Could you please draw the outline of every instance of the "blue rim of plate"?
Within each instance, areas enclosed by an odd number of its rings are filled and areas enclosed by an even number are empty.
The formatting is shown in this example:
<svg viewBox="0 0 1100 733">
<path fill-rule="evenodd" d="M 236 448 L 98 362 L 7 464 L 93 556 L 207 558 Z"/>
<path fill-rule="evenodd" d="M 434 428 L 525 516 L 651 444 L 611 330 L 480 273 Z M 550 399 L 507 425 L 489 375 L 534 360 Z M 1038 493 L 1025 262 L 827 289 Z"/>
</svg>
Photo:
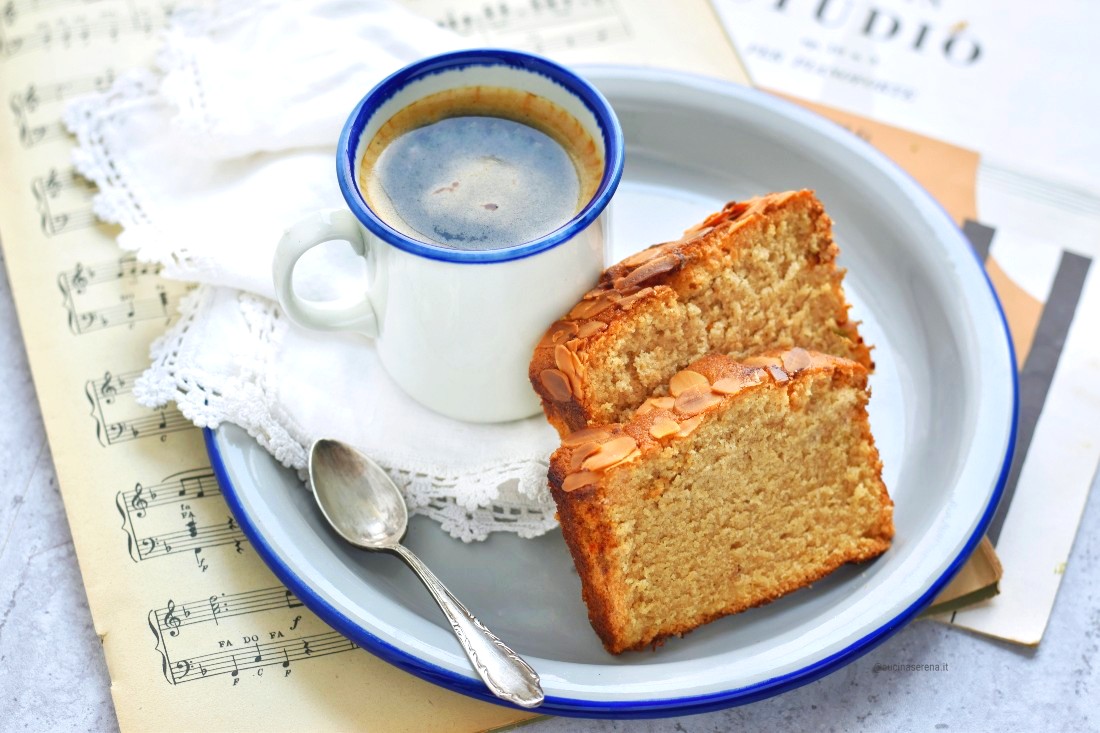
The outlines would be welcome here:
<svg viewBox="0 0 1100 733">
<path fill-rule="evenodd" d="M 347 205 L 363 226 L 384 241 L 409 253 L 430 259 L 461 264 L 483 264 L 502 263 L 524 258 L 556 247 L 570 240 L 597 219 L 610 202 L 621 180 L 625 158 L 625 140 L 618 120 L 609 102 L 593 85 L 570 70 L 546 58 L 518 51 L 502 49 L 472 49 L 439 54 L 408 65 L 382 80 L 358 102 L 343 127 L 337 148 L 336 171 L 340 190 Z M 543 76 L 574 95 L 593 115 L 603 135 L 605 166 L 603 176 L 592 199 L 568 222 L 545 236 L 516 246 L 492 250 L 460 250 L 431 245 L 399 232 L 376 215 L 367 203 L 354 179 L 360 138 L 375 109 L 411 83 L 435 74 L 468 68 L 473 66 L 505 66 Z"/>
<path fill-rule="evenodd" d="M 1011 423 L 1001 470 L 982 516 L 961 551 L 928 590 L 902 612 L 847 647 L 805 667 L 751 685 L 701 695 L 649 700 L 607 701 L 548 696 L 541 707 L 526 712 L 593 718 L 658 718 L 703 713 L 759 701 L 806 685 L 848 664 L 877 647 L 922 612 L 963 566 L 980 542 L 1003 494 L 1015 449 L 1019 408 L 1019 388 L 1014 346 L 1002 306 L 982 262 L 948 213 L 909 173 L 860 138 L 828 120 L 793 103 L 747 87 L 687 73 L 661 71 L 666 78 L 674 77 L 719 91 L 733 89 L 739 95 L 751 97 L 757 103 L 815 128 L 824 124 L 841 131 L 864 148 L 863 152 L 901 175 L 938 210 L 967 246 L 986 284 L 1000 319 L 1011 368 L 1012 402 Z M 524 710 L 494 697 L 477 677 L 460 675 L 405 652 L 362 628 L 314 592 L 311 587 L 288 567 L 264 538 L 246 511 L 230 479 L 214 431 L 204 427 L 204 439 L 210 459 L 228 505 L 241 528 L 269 568 L 312 611 L 332 627 L 374 655 L 421 679 L 479 700 L 520 710 Z"/>
</svg>

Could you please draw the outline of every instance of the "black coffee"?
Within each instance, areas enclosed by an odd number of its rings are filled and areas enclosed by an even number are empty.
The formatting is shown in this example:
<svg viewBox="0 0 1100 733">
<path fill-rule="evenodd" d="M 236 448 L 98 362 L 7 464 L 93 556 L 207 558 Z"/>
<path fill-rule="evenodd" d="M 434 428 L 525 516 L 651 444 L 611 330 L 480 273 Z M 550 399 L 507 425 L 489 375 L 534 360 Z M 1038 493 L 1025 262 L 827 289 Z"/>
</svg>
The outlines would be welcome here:
<svg viewBox="0 0 1100 733">
<path fill-rule="evenodd" d="M 473 101 L 468 94 L 458 94 L 440 104 L 428 105 L 422 114 L 406 114 L 406 130 L 382 129 L 364 155 L 360 172 L 360 186 L 374 211 L 391 226 L 414 239 L 454 249 L 483 250 L 506 248 L 541 238 L 569 222 L 591 196 L 602 170 L 602 159 L 597 172 L 591 162 L 594 142 L 589 149 L 569 150 L 548 133 L 561 133 L 539 113 L 517 120 L 513 110 L 504 108 L 505 117 L 495 114 L 464 114 L 471 111 L 500 112 L 512 96 L 523 93 L 498 88 L 497 104 L 484 105 L 485 89 L 480 88 Z M 537 98 L 563 117 L 568 114 L 548 101 Z"/>
</svg>

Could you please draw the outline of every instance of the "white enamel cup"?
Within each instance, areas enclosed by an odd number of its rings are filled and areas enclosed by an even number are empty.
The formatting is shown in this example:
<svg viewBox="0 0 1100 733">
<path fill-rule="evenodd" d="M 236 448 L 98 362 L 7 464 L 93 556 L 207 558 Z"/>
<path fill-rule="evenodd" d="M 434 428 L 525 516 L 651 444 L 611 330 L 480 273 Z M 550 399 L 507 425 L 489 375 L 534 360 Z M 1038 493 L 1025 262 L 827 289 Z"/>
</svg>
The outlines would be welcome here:
<svg viewBox="0 0 1100 733">
<path fill-rule="evenodd" d="M 610 105 L 595 88 L 570 71 L 542 57 L 506 50 L 467 50 L 435 56 L 410 65 L 383 80 L 360 101 L 345 124 L 337 150 L 337 177 L 348 208 L 315 213 L 288 229 L 277 246 L 273 268 L 277 300 L 295 324 L 313 329 L 356 332 L 375 339 L 382 365 L 403 390 L 425 406 L 450 417 L 471 422 L 509 421 L 538 413 L 539 402 L 527 379 L 527 368 L 535 346 L 550 323 L 570 309 L 597 280 L 604 266 L 608 247 L 605 211 L 621 179 L 624 157 L 623 135 Z M 458 250 L 418 241 L 389 226 L 373 212 L 357 186 L 358 160 L 377 130 L 397 112 L 424 96 L 452 88 L 481 85 L 514 88 L 541 95 L 571 113 L 604 151 L 604 173 L 594 196 L 567 224 L 537 240 L 504 249 L 476 251 Z M 337 302 L 316 302 L 297 297 L 291 284 L 295 263 L 313 246 L 344 239 L 366 260 L 369 281 L 363 296 Z"/>
</svg>

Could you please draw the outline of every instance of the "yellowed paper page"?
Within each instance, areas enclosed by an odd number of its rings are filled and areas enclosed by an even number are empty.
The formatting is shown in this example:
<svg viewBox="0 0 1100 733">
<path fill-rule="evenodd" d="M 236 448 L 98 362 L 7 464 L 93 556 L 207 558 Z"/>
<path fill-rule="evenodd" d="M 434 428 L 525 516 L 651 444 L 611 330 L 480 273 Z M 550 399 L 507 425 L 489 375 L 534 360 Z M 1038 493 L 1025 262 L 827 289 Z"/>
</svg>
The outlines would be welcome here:
<svg viewBox="0 0 1100 733">
<path fill-rule="evenodd" d="M 600 63 L 667 68 L 722 78 L 747 85 L 750 81 L 709 0 L 561 0 L 553 3 L 536 0 L 511 0 L 490 3 L 466 0 L 401 0 L 408 8 L 469 39 L 475 43 L 518 48 L 543 54 L 567 64 L 587 64 Z"/>
<path fill-rule="evenodd" d="M 415 678 L 358 649 L 311 614 L 264 566 L 229 513 L 208 463 L 199 431 L 174 410 L 154 411 L 138 406 L 131 394 L 133 380 L 147 364 L 149 344 L 174 317 L 188 286 L 159 278 L 156 269 L 121 255 L 112 228 L 97 224 L 91 208 L 92 189 L 70 167 L 71 144 L 60 121 L 65 102 L 79 94 L 106 89 L 123 71 L 149 63 L 167 8 L 158 2 L 104 0 L 94 3 L 11 1 L 0 19 L 0 90 L 10 103 L 0 107 L 0 234 L 22 329 L 95 626 L 103 642 L 119 722 L 123 730 L 484 730 L 526 719 L 531 715 L 468 699 Z"/>
</svg>

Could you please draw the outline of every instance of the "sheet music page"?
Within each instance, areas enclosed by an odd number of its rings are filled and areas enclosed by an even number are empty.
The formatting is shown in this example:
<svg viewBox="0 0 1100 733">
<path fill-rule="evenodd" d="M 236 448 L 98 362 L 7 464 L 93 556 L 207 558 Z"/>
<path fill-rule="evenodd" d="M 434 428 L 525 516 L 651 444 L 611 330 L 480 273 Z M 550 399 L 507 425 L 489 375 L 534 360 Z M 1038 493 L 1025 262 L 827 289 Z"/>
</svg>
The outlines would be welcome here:
<svg viewBox="0 0 1100 733">
<path fill-rule="evenodd" d="M 71 143 L 60 119 L 66 102 L 79 94 L 107 89 L 120 74 L 150 62 L 170 5 L 154 0 L 9 0 L 0 4 L 0 231 L 15 300 L 93 618 L 108 663 L 118 720 L 123 730 L 338 730 L 375 726 L 388 730 L 484 730 L 532 717 L 448 692 L 407 674 L 359 649 L 310 613 L 264 566 L 231 516 L 207 460 L 200 433 L 174 409 L 152 410 L 138 406 L 131 394 L 133 381 L 148 363 L 148 345 L 173 319 L 187 285 L 159 278 L 156 267 L 140 264 L 117 248 L 114 229 L 97 222 L 92 210 L 93 189 L 70 168 Z"/>
<path fill-rule="evenodd" d="M 106 655 L 118 719 L 123 730 L 345 730 L 372 727 L 388 730 L 484 730 L 531 718 L 527 714 L 468 699 L 415 678 L 360 650 L 309 612 L 264 566 L 231 516 L 207 460 L 200 433 L 174 409 L 150 410 L 133 401 L 132 383 L 148 363 L 148 346 L 177 316 L 177 304 L 190 287 L 160 278 L 156 267 L 138 263 L 115 246 L 116 229 L 98 222 L 92 209 L 93 188 L 70 167 L 72 144 L 60 120 L 67 101 L 83 93 L 105 90 L 126 71 L 150 64 L 171 6 L 159 0 L 0 0 L 0 231 L 11 284 L 95 626 Z M 409 0 L 412 6 L 485 42 L 542 51 L 563 60 L 661 64 L 736 80 L 745 78 L 706 0 L 678 3 L 632 2 L 629 16 L 622 0 L 486 3 Z"/>
</svg>

